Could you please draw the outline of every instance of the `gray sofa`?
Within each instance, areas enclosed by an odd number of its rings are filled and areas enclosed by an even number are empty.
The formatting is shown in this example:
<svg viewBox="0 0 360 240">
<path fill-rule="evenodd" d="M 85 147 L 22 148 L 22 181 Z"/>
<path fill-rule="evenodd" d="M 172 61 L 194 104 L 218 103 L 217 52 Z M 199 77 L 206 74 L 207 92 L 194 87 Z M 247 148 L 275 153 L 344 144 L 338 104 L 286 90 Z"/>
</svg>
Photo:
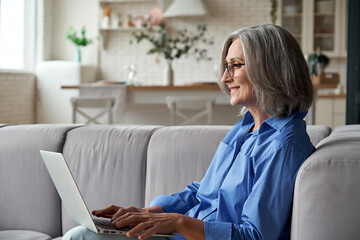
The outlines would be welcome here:
<svg viewBox="0 0 360 240">
<path fill-rule="evenodd" d="M 0 239 L 37 240 L 60 238 L 68 230 L 76 225 L 68 216 L 55 189 L 39 154 L 39 149 L 62 152 L 77 182 L 89 209 L 98 209 L 112 204 L 124 206 L 132 205 L 138 207 L 146 206 L 155 196 L 179 191 L 194 180 L 201 180 L 220 142 L 229 130 L 231 126 L 192 126 L 182 127 L 106 125 L 98 126 L 73 125 L 0 125 Z M 295 186 L 291 236 L 293 240 L 314 239 L 360 239 L 360 144 L 360 125 L 338 127 L 332 131 L 326 126 L 308 126 L 308 133 L 317 149 L 304 163 L 299 171 Z"/>
</svg>

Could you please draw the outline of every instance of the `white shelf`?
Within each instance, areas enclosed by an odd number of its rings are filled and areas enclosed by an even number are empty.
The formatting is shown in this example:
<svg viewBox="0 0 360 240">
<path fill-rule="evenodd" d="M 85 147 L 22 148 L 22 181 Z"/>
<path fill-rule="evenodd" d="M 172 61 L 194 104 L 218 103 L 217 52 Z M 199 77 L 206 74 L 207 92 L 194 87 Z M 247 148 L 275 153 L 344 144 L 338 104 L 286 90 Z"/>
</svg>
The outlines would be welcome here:
<svg viewBox="0 0 360 240">
<path fill-rule="evenodd" d="M 284 18 L 289 18 L 302 17 L 302 14 L 300 13 L 283 13 L 282 16 Z"/>
<path fill-rule="evenodd" d="M 103 31 L 137 31 L 141 30 L 140 28 L 132 27 L 119 27 L 115 28 L 101 28 L 98 30 Z"/>
<path fill-rule="evenodd" d="M 101 0 L 98 2 L 103 3 L 132 3 L 147 2 L 154 2 L 157 0 Z"/>
<path fill-rule="evenodd" d="M 158 6 L 158 0 L 98 0 L 99 6 L 99 12 L 103 9 L 108 7 L 112 9 L 115 9 L 115 13 L 121 12 L 121 16 L 122 15 L 130 13 L 133 15 L 137 15 L 135 7 L 135 12 L 127 12 L 127 8 L 131 6 L 131 7 L 139 5 L 144 5 L 148 9 L 149 5 Z M 111 27 L 102 27 L 102 21 L 104 19 L 99 19 L 99 32 L 101 36 L 102 40 L 102 48 L 106 50 L 108 39 L 117 32 L 126 34 L 130 35 L 132 32 L 141 31 L 142 29 L 137 27 L 131 26 L 127 26 Z M 99 16 L 104 16 L 101 12 Z M 128 21 L 127 19 L 123 21 Z M 123 6 L 120 5 L 123 4 Z"/>
<path fill-rule="evenodd" d="M 335 34 L 333 33 L 315 33 L 314 36 L 316 38 L 334 38 Z"/>
</svg>

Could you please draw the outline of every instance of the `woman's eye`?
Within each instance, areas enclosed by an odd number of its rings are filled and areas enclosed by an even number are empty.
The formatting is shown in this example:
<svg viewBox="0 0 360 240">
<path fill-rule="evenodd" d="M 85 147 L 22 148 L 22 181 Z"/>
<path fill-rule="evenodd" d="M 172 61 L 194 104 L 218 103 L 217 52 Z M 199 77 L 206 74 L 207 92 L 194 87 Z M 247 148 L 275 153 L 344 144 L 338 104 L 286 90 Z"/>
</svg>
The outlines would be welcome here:
<svg viewBox="0 0 360 240">
<path fill-rule="evenodd" d="M 239 63 L 236 63 L 232 65 L 234 66 L 233 67 L 235 68 L 239 68 L 243 65 Z"/>
</svg>

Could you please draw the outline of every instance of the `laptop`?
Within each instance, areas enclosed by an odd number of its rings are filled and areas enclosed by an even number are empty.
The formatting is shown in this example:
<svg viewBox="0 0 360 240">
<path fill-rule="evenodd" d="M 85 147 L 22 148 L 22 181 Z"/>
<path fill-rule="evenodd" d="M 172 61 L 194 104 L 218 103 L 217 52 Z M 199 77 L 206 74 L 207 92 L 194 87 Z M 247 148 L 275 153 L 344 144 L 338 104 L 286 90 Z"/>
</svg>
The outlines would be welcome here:
<svg viewBox="0 0 360 240">
<path fill-rule="evenodd" d="M 75 181 L 69 168 L 62 154 L 60 153 L 40 150 L 40 153 L 55 186 L 70 217 L 77 223 L 96 233 L 119 234 L 125 234 L 132 228 L 116 228 L 109 219 L 92 217 Z M 165 237 L 177 237 L 177 235 L 167 234 L 154 234 L 154 236 Z"/>
</svg>

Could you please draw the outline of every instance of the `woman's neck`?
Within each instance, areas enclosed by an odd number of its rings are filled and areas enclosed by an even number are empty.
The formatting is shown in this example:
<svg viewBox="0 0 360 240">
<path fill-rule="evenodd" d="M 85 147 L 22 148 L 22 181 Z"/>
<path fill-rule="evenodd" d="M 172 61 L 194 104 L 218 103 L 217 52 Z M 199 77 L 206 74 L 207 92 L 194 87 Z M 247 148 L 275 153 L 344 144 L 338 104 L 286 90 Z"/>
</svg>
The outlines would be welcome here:
<svg viewBox="0 0 360 240">
<path fill-rule="evenodd" d="M 247 108 L 253 117 L 254 121 L 254 125 L 250 130 L 249 132 L 253 132 L 259 129 L 263 122 L 272 116 L 270 115 L 265 112 L 258 106 L 255 107 L 247 107 Z"/>
</svg>

